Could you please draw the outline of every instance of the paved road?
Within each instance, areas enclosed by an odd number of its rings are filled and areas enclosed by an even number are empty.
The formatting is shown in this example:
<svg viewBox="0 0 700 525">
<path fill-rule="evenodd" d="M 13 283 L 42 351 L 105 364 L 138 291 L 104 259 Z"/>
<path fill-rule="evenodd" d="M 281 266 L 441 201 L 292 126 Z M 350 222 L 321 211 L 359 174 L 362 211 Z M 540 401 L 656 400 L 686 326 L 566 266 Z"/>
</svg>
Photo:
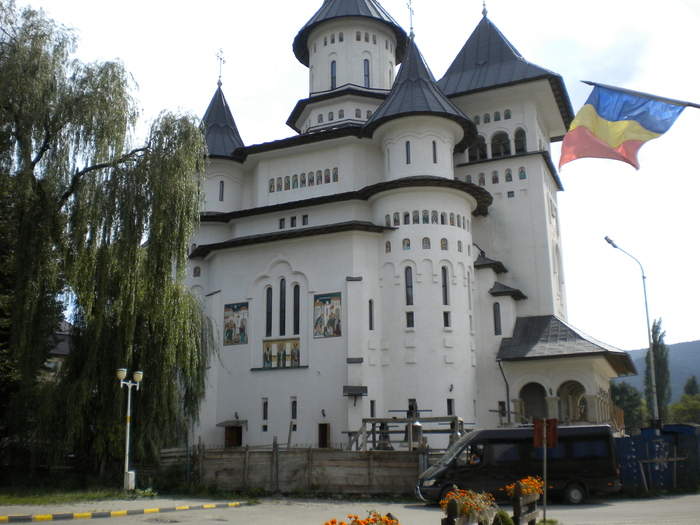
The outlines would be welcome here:
<svg viewBox="0 0 700 525">
<path fill-rule="evenodd" d="M 301 500 L 286 498 L 270 498 L 251 506 L 244 504 L 231 508 L 200 508 L 204 504 L 222 504 L 220 501 L 185 500 L 165 499 L 93 502 L 52 508 L 28 506 L 18 507 L 0 507 L 0 522 L 5 521 L 2 517 L 14 514 L 47 516 L 53 513 L 86 513 L 90 512 L 155 509 L 187 506 L 196 507 L 189 510 L 160 512 L 115 517 L 107 520 L 115 525 L 122 523 L 187 523 L 209 525 L 219 525 L 223 522 L 239 524 L 290 525 L 322 525 L 331 519 L 347 520 L 347 514 L 356 514 L 362 517 L 372 508 L 385 513 L 390 512 L 404 525 L 439 525 L 444 515 L 438 506 L 419 503 L 353 502 L 333 500 Z M 577 506 L 559 505 L 549 505 L 547 512 L 548 519 L 557 519 L 563 525 L 700 525 L 700 495 L 686 495 L 644 500 L 608 500 L 589 503 Z M 91 523 L 98 519 L 104 522 L 104 518 L 80 519 Z M 503 506 L 508 512 L 512 511 L 509 507 Z"/>
</svg>

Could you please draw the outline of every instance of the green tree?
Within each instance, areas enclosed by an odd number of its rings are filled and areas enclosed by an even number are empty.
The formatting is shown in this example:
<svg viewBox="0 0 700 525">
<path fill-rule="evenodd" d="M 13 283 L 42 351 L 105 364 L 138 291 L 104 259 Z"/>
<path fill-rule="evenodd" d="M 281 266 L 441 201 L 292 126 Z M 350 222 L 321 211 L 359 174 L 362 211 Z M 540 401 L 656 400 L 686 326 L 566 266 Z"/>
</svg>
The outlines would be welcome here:
<svg viewBox="0 0 700 525">
<path fill-rule="evenodd" d="M 611 381 L 610 388 L 611 396 L 614 404 L 623 410 L 626 433 L 630 435 L 640 434 L 640 430 L 649 417 L 641 392 L 635 387 L 625 381 L 619 382 Z"/>
<path fill-rule="evenodd" d="M 662 319 L 654 320 L 652 327 L 652 344 L 654 359 L 654 363 L 656 390 L 658 405 L 658 417 L 662 424 L 669 421 L 669 412 L 668 408 L 672 394 L 672 389 L 669 365 L 669 347 L 664 343 L 665 333 L 661 327 L 662 323 Z M 653 407 L 653 394 L 651 376 L 650 355 L 647 351 L 646 360 L 646 366 L 644 380 L 646 402 L 649 407 Z"/>
<path fill-rule="evenodd" d="M 684 394 L 690 396 L 700 394 L 700 384 L 698 380 L 697 376 L 693 375 L 689 377 L 684 386 Z"/>
<path fill-rule="evenodd" d="M 159 448 L 183 439 L 187 421 L 196 418 L 204 393 L 206 369 L 213 347 L 211 328 L 198 303 L 183 284 L 188 240 L 198 220 L 206 146 L 194 116 L 163 113 L 155 120 L 145 143 L 137 145 L 133 134 L 138 118 L 133 81 L 120 62 L 83 63 L 73 58 L 77 43 L 74 33 L 35 10 L 0 0 L 0 176 L 8 207 L 3 209 L 3 230 L 13 235 L 0 237 L 0 255 L 8 260 L 7 290 L 2 293 L 11 364 L 21 387 L 13 396 L 6 416 L 17 439 L 33 444 L 54 463 L 68 452 L 78 452 L 88 467 L 104 466 L 122 454 L 125 398 L 115 374 L 118 367 L 144 370 L 143 389 L 134 395 L 132 449 L 136 459 L 154 458 Z M 76 329 L 73 347 L 56 381 L 45 381 L 41 371 L 68 302 Z"/>
<path fill-rule="evenodd" d="M 671 406 L 671 413 L 673 422 L 680 423 L 700 424 L 700 394 L 692 394 L 694 395 L 683 394 L 680 401 Z"/>
</svg>

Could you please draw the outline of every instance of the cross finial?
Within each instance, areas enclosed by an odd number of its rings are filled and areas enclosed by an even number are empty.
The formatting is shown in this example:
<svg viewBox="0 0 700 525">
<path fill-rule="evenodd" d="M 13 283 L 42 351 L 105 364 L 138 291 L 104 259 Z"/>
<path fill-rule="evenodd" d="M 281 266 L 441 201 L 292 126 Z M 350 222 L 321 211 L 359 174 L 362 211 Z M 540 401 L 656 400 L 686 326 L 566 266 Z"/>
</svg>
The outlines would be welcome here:
<svg viewBox="0 0 700 525">
<path fill-rule="evenodd" d="M 485 18 L 487 16 L 488 12 L 486 6 L 486 0 L 483 0 L 483 7 L 482 14 Z"/>
<path fill-rule="evenodd" d="M 223 56 L 223 50 L 220 48 L 216 56 L 220 63 L 219 66 L 219 78 L 217 84 L 220 88 L 222 84 L 221 79 L 222 71 L 222 67 L 226 62 Z"/>
<path fill-rule="evenodd" d="M 410 35 L 408 36 L 412 39 L 415 35 L 414 36 L 413 25 L 413 19 L 414 11 L 412 7 L 412 0 L 408 0 L 407 4 L 406 5 L 409 11 L 410 31 Z"/>
</svg>

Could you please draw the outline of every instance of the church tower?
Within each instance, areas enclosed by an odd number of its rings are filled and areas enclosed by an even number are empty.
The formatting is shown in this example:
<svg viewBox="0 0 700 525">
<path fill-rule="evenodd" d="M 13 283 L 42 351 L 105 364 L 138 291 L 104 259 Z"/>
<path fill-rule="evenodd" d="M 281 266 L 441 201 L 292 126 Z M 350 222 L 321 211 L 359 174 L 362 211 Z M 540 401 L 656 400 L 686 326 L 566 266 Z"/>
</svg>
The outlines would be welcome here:
<svg viewBox="0 0 700 525">
<path fill-rule="evenodd" d="M 326 0 L 321 8 L 301 29 L 294 40 L 293 49 L 298 60 L 309 69 L 309 98 L 299 101 L 286 123 L 301 134 L 352 124 L 363 124 L 386 97 L 392 83 L 398 66 L 406 53 L 407 37 L 404 31 L 375 0 Z"/>
</svg>

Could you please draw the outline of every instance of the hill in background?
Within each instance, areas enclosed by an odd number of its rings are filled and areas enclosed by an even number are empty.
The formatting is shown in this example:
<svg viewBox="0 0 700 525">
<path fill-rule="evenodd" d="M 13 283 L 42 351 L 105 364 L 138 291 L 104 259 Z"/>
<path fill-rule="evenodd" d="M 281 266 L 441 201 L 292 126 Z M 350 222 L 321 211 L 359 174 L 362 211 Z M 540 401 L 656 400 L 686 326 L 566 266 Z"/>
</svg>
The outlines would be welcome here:
<svg viewBox="0 0 700 525">
<path fill-rule="evenodd" d="M 687 342 L 667 345 L 670 349 L 669 354 L 669 365 L 673 389 L 671 403 L 679 401 L 686 381 L 693 375 L 697 376 L 700 380 L 700 341 Z M 645 360 L 648 349 L 644 349 L 628 351 L 638 371 L 638 375 L 620 378 L 614 381 L 619 382 L 625 381 L 644 393 L 644 372 L 646 367 Z"/>
</svg>

